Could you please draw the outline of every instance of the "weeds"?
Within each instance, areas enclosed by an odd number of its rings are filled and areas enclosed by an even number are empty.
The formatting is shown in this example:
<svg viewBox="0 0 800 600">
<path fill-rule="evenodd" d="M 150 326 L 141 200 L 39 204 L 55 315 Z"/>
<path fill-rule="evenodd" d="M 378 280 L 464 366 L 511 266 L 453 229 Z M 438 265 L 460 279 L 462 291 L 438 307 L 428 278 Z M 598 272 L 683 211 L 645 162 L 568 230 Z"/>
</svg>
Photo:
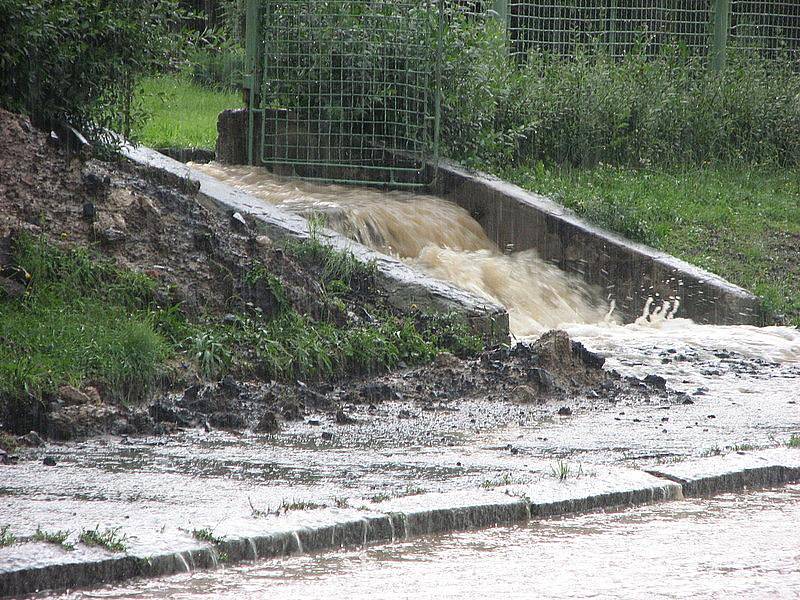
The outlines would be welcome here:
<svg viewBox="0 0 800 600">
<path fill-rule="evenodd" d="M 259 509 L 254 506 L 249 497 L 248 500 L 251 510 L 251 515 L 256 518 L 260 518 L 275 515 L 285 514 L 290 511 L 314 510 L 318 509 L 327 508 L 326 504 L 311 501 L 297 500 L 291 500 L 283 499 L 277 508 L 273 509 L 269 508 L 263 509 Z M 347 499 L 337 499 L 337 507 L 347 507 Z M 340 506 L 338 500 L 344 500 L 344 506 Z"/>
<path fill-rule="evenodd" d="M 100 546 L 112 552 L 124 552 L 127 548 L 126 542 L 128 536 L 119 534 L 121 527 L 110 528 L 100 531 L 99 524 L 94 530 L 82 530 L 79 536 L 79 541 L 88 546 Z"/>
<path fill-rule="evenodd" d="M 392 495 L 388 493 L 379 493 L 374 495 L 369 498 L 371 502 L 376 503 L 381 503 L 392 499 Z"/>
<path fill-rule="evenodd" d="M 33 541 L 49 543 L 59 545 L 70 552 L 76 548 L 73 543 L 67 541 L 70 534 L 70 532 L 61 530 L 53 532 L 44 531 L 39 526 L 32 537 Z"/>
<path fill-rule="evenodd" d="M 491 489 L 504 486 L 521 485 L 528 483 L 526 478 L 516 476 L 510 472 L 505 472 L 491 479 L 484 480 L 480 487 L 484 489 Z"/>
<path fill-rule="evenodd" d="M 212 331 L 204 331 L 192 338 L 190 344 L 192 357 L 196 363 L 201 374 L 206 377 L 215 378 L 224 374 L 229 368 L 232 362 L 232 353 L 223 340 Z"/>
<path fill-rule="evenodd" d="M 566 461 L 560 460 L 551 466 L 551 475 L 560 481 L 563 482 L 570 478 L 578 478 L 584 475 L 583 466 L 579 465 L 577 471 Z"/>
<path fill-rule="evenodd" d="M 201 529 L 195 529 L 191 532 L 194 538 L 200 541 L 208 542 L 213 544 L 217 546 L 224 543 L 224 537 L 216 536 L 211 529 L 207 528 Z"/>
<path fill-rule="evenodd" d="M 0 527 L 0 547 L 4 547 L 9 546 L 15 543 L 17 538 L 13 534 L 10 529 L 10 525 L 4 525 Z"/>
<path fill-rule="evenodd" d="M 800 434 L 792 434 L 789 439 L 787 443 L 788 448 L 800 448 Z"/>
</svg>

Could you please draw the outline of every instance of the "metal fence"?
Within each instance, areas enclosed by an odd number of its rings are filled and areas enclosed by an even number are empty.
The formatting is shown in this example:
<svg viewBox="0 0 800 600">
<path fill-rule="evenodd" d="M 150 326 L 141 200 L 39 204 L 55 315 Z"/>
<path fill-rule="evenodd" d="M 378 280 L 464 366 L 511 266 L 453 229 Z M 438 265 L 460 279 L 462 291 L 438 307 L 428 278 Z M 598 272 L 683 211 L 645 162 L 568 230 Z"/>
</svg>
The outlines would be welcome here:
<svg viewBox="0 0 800 600">
<path fill-rule="evenodd" d="M 758 52 L 766 56 L 776 56 L 782 52 L 795 58 L 800 48 L 800 1 L 757 0 L 529 0 L 489 0 L 482 2 L 459 2 L 463 9 L 475 15 L 494 16 L 504 21 L 508 32 L 511 54 L 522 58 L 533 50 L 546 52 L 562 57 L 571 57 L 581 48 L 600 48 L 617 59 L 634 49 L 650 56 L 657 55 L 665 46 L 679 46 L 694 54 L 709 55 L 719 66 L 727 48 L 734 47 Z"/>
</svg>

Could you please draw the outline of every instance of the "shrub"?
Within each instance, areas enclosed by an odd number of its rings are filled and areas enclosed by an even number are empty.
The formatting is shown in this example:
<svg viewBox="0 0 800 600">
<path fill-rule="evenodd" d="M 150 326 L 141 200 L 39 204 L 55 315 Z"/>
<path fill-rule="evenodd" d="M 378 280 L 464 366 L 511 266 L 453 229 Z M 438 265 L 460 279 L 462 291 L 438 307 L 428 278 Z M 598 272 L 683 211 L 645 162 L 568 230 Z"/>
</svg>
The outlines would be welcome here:
<svg viewBox="0 0 800 600">
<path fill-rule="evenodd" d="M 134 88 L 139 77 L 164 70 L 183 47 L 182 20 L 184 16 L 176 0 L 0 0 L 0 105 L 10 110 L 29 114 L 36 125 L 49 128 L 62 120 L 80 129 L 92 139 L 108 141 L 103 128 L 114 129 L 128 135 L 133 124 L 142 116 L 133 102 Z"/>
</svg>

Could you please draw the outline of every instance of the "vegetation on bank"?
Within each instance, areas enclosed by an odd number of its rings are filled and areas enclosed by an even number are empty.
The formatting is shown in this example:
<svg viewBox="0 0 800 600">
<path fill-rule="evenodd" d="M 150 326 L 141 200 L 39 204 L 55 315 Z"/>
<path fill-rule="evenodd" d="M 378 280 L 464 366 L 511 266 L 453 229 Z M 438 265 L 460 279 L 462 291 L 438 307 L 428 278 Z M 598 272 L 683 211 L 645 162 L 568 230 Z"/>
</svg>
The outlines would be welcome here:
<svg viewBox="0 0 800 600">
<path fill-rule="evenodd" d="M 469 333 L 465 324 L 456 317 L 396 314 L 366 294 L 358 302 L 369 318 L 353 320 L 316 319 L 300 314 L 287 303 L 272 316 L 241 303 L 232 320 L 211 313 L 193 321 L 184 316 L 178 305 L 159 305 L 156 283 L 147 276 L 118 268 L 82 248 L 60 250 L 43 239 L 21 236 L 15 240 L 9 275 L 26 287 L 23 295 L 0 297 L 0 397 L 7 401 L 25 394 L 37 397 L 54 392 L 62 385 L 94 384 L 108 400 L 131 402 L 143 400 L 159 385 L 168 381 L 174 359 L 188 360 L 200 376 L 219 377 L 229 373 L 242 377 L 259 376 L 280 380 L 315 379 L 385 371 L 401 363 L 411 365 L 428 361 L 445 349 L 461 355 L 477 352 L 482 341 Z M 286 250 L 315 270 L 334 309 L 353 299 L 355 281 L 364 282 L 371 272 L 351 257 L 330 250 L 312 236 L 312 240 L 287 246 Z M 260 269 L 252 277 L 269 278 L 269 289 L 280 304 L 283 286 L 278 276 Z"/>
<path fill-rule="evenodd" d="M 217 134 L 217 115 L 224 110 L 242 107 L 241 94 L 200 85 L 186 75 L 178 74 L 169 74 L 142 80 L 137 90 L 137 100 L 143 111 L 150 116 L 134 128 L 134 135 L 141 143 L 150 147 L 195 148 L 215 149 Z"/>
</svg>

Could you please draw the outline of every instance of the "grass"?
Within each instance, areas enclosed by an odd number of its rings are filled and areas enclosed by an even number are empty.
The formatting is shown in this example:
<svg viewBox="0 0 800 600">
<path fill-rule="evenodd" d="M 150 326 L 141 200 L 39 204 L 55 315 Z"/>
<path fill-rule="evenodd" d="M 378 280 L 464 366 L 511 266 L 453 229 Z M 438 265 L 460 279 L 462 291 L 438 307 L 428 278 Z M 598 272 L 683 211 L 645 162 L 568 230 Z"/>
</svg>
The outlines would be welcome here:
<svg viewBox="0 0 800 600">
<path fill-rule="evenodd" d="M 142 144 L 152 147 L 206 148 L 211 150 L 215 147 L 217 135 L 217 115 L 225 109 L 241 108 L 242 104 L 241 95 L 231 92 L 215 90 L 200 86 L 187 77 L 178 75 L 170 75 L 146 79 L 141 82 L 138 98 L 141 108 L 150 115 L 144 123 L 134 134 Z"/>
<path fill-rule="evenodd" d="M 792 434 L 789 439 L 787 443 L 787 446 L 791 448 L 800 448 L 800 434 Z"/>
<path fill-rule="evenodd" d="M 651 170 L 607 166 L 603 165 L 584 169 L 549 168 L 539 164 L 502 170 L 499 175 L 528 189 L 552 197 L 592 222 L 633 239 L 655 247 L 717 274 L 761 296 L 768 310 L 784 316 L 788 323 L 800 325 L 800 263 L 797 259 L 797 249 L 800 245 L 800 172 L 795 169 L 760 167 L 709 166 L 683 169 Z"/>
<path fill-rule="evenodd" d="M 567 461 L 562 460 L 558 460 L 555 464 L 551 465 L 551 475 L 560 481 L 563 482 L 572 477 L 577 478 L 583 476 L 584 474 L 582 465 L 579 465 L 578 470 L 574 469 Z"/>
<path fill-rule="evenodd" d="M 73 543 L 67 541 L 69 536 L 70 532 L 62 530 L 51 532 L 42 530 L 39 526 L 32 537 L 33 541 L 49 543 L 58 545 L 69 551 L 76 549 Z"/>
<path fill-rule="evenodd" d="M 119 533 L 120 527 L 111 528 L 101 531 L 98 525 L 95 529 L 82 531 L 79 537 L 79 541 L 88 546 L 100 546 L 112 552 L 125 552 L 127 548 L 126 541 L 128 537 Z"/>
<path fill-rule="evenodd" d="M 12 545 L 16 542 L 16 538 L 13 534 L 10 529 L 10 525 L 4 525 L 0 527 L 0 548 Z"/>
<path fill-rule="evenodd" d="M 224 542 L 224 537 L 216 536 L 211 529 L 207 528 L 203 528 L 201 529 L 196 529 L 192 530 L 192 534 L 195 539 L 211 543 L 215 545 L 218 545 Z"/>
<path fill-rule="evenodd" d="M 19 396 L 25 394 L 39 395 L 56 390 L 60 384 L 80 385 L 85 379 L 99 382 L 110 397 L 127 401 L 142 399 L 153 387 L 170 350 L 166 341 L 157 331 L 149 304 L 154 289 L 151 280 L 132 272 L 117 269 L 108 262 L 94 261 L 85 249 L 59 250 L 39 239 L 23 236 L 14 241 L 13 268 L 7 273 L 28 286 L 23 298 L 0 298 L 0 395 Z"/>
</svg>

